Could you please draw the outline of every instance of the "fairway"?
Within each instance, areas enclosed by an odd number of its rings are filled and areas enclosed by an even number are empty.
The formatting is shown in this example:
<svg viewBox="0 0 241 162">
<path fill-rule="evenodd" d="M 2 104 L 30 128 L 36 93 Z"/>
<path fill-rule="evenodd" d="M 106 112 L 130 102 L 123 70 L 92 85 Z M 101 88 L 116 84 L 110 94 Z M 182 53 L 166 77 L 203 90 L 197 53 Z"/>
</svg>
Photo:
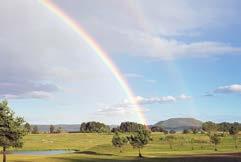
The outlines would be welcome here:
<svg viewBox="0 0 241 162">
<path fill-rule="evenodd" d="M 111 141 L 113 134 L 91 133 L 63 133 L 61 134 L 45 134 L 27 135 L 24 139 L 24 147 L 20 150 L 76 150 L 76 152 L 74 153 L 55 155 L 9 155 L 7 160 L 17 162 L 19 161 L 24 162 L 37 161 L 46 162 L 53 162 L 57 161 L 64 162 L 87 161 L 130 161 L 141 160 L 137 158 L 138 152 L 137 150 L 128 145 L 123 148 L 123 153 L 120 153 L 118 148 L 113 147 Z M 241 152 L 240 145 L 238 149 L 234 149 L 234 144 L 231 136 L 227 136 L 222 138 L 222 142 L 218 146 L 218 151 L 214 151 L 214 147 L 208 141 L 207 135 L 201 134 L 184 134 L 178 133 L 174 135 L 175 139 L 173 142 L 173 147 L 171 150 L 169 143 L 165 141 L 159 140 L 166 136 L 162 133 L 152 133 L 152 141 L 147 146 L 142 149 L 143 156 L 146 157 L 141 161 L 160 161 L 161 158 L 164 161 L 175 161 L 184 158 L 190 161 L 194 160 L 196 161 L 205 158 L 203 155 L 221 154 L 225 153 L 226 155 L 218 156 L 218 158 L 226 159 L 224 158 L 231 159 L 229 154 L 227 157 L 227 153 Z M 240 154 L 234 154 L 234 158 L 235 157 L 240 159 Z M 211 158 L 215 158 L 216 156 L 211 156 Z M 202 158 L 198 157 L 201 156 Z"/>
</svg>

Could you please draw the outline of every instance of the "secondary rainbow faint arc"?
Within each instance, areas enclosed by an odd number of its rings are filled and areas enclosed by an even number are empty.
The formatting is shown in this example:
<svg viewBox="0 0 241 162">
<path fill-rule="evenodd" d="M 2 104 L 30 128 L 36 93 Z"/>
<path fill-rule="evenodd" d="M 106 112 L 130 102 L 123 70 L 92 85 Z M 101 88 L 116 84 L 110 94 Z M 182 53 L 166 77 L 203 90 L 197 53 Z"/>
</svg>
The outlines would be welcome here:
<svg viewBox="0 0 241 162">
<path fill-rule="evenodd" d="M 127 82 L 124 78 L 121 73 L 115 65 L 111 60 L 108 55 L 100 46 L 80 25 L 75 20 L 70 17 L 62 10 L 55 4 L 52 1 L 48 0 L 39 1 L 52 12 L 59 17 L 85 41 L 95 52 L 97 55 L 108 68 L 114 76 L 126 94 L 131 103 L 136 106 L 135 110 L 137 113 L 141 121 L 139 121 L 143 124 L 147 125 L 147 123 L 144 114 L 137 101 L 134 95 Z"/>
</svg>

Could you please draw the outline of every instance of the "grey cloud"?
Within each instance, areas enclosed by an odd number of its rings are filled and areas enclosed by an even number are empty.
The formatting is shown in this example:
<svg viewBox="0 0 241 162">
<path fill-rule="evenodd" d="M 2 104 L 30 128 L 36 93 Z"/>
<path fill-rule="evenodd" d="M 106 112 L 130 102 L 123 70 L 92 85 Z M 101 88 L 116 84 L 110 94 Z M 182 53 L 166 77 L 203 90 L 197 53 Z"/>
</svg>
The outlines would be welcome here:
<svg viewBox="0 0 241 162">
<path fill-rule="evenodd" d="M 201 40 L 194 42 L 192 41 L 188 43 L 176 40 L 176 36 L 187 36 L 191 33 L 197 33 L 201 29 L 205 29 L 211 27 L 216 27 L 221 24 L 230 25 L 237 22 L 236 18 L 240 13 L 240 8 L 235 1 L 226 2 L 212 1 L 214 2 L 206 1 L 198 2 L 186 1 L 174 1 L 170 2 L 156 1 L 149 2 L 145 1 L 108 1 L 93 3 L 93 1 L 85 1 L 85 3 L 78 1 L 70 1 L 75 5 L 70 5 L 69 1 L 59 1 L 58 4 L 77 20 L 88 30 L 107 51 L 114 53 L 139 55 L 147 57 L 162 59 L 167 59 L 167 60 L 186 57 L 203 57 L 216 56 L 228 54 L 241 54 L 241 47 L 236 47 L 226 43 L 214 41 Z"/>
</svg>

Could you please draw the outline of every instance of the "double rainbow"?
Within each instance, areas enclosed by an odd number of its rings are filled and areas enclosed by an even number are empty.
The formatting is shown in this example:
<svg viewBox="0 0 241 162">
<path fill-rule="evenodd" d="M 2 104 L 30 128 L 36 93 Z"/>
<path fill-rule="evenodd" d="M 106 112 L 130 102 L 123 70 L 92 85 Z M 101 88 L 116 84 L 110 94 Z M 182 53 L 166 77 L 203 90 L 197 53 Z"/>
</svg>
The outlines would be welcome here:
<svg viewBox="0 0 241 162">
<path fill-rule="evenodd" d="M 118 82 L 124 91 L 132 105 L 136 105 L 135 106 L 134 110 L 136 111 L 139 118 L 139 122 L 143 124 L 147 125 L 146 120 L 144 114 L 142 110 L 138 104 L 138 102 L 135 97 L 127 82 L 119 70 L 108 55 L 93 38 L 93 37 L 84 30 L 82 26 L 69 16 L 55 4 L 50 0 L 42 0 L 40 2 L 63 21 L 74 31 L 94 50 L 96 54 L 107 67 L 111 72 Z"/>
</svg>

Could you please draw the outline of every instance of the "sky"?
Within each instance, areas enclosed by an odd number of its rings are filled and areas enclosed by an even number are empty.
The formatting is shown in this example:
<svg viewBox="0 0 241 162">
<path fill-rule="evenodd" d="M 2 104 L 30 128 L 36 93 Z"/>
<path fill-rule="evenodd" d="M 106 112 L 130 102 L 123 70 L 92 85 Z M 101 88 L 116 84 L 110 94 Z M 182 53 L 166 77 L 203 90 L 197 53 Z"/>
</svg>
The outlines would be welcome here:
<svg viewBox="0 0 241 162">
<path fill-rule="evenodd" d="M 146 1 L 142 0 L 123 1 L 107 0 L 100 1 L 86 0 L 52 0 L 51 2 L 60 8 L 64 13 L 81 26 L 88 34 L 106 53 L 119 70 L 133 92 L 147 123 L 152 124 L 161 120 L 177 117 L 192 117 L 203 121 L 228 122 L 241 121 L 241 2 L 237 0 L 219 0 L 207 1 L 175 0 L 171 1 L 163 0 Z M 46 7 L 41 1 L 29 0 L 17 0 L 13 1 L 2 1 L 0 7 L 0 99 L 7 99 L 11 107 L 19 116 L 23 116 L 25 120 L 33 124 L 77 124 L 88 121 L 99 121 L 108 124 L 118 124 L 122 121 L 132 121 L 139 122 L 140 118 L 133 105 L 111 71 L 86 41 L 58 16 Z"/>
</svg>

